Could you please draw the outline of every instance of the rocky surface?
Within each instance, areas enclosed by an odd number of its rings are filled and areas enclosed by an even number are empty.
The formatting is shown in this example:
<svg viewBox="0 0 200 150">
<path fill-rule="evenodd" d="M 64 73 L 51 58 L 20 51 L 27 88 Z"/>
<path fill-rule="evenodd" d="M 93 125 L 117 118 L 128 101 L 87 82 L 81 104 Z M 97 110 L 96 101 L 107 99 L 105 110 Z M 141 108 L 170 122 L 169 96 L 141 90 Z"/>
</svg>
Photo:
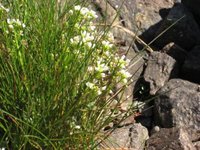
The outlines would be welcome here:
<svg viewBox="0 0 200 150">
<path fill-rule="evenodd" d="M 107 134 L 109 134 L 108 138 L 103 142 L 101 144 L 99 147 L 99 149 L 103 150 L 108 149 L 120 149 L 139 150 L 144 148 L 145 146 L 145 141 L 149 138 L 148 134 L 148 130 L 140 124 L 135 124 L 137 123 L 130 125 L 119 128 L 116 128 L 113 132 L 107 131 Z"/>
<path fill-rule="evenodd" d="M 176 62 L 173 58 L 168 55 L 164 53 L 156 52 L 152 52 L 148 60 L 146 69 L 145 70 L 144 77 L 145 81 L 149 83 L 150 85 L 150 93 L 151 95 L 155 95 L 156 92 L 163 86 L 164 86 L 167 81 L 172 77 L 176 77 L 178 73 L 178 71 L 176 68 Z"/>
<path fill-rule="evenodd" d="M 143 41 L 147 42 L 147 43 L 151 41 L 155 36 L 157 30 L 160 26 L 161 23 L 163 19 L 167 15 L 169 10 L 174 4 L 175 3 L 180 1 L 174 0 L 162 0 L 164 1 L 156 0 L 127 0 L 123 1 L 119 0 L 92 0 L 93 3 L 97 9 L 96 9 L 99 14 L 103 14 L 101 16 L 105 17 L 106 15 L 106 20 L 109 24 L 113 22 L 113 26 L 112 31 L 117 39 L 131 43 L 136 38 L 135 35 L 137 35 L 141 37 Z M 119 14 L 117 18 L 116 14 Z"/>
<path fill-rule="evenodd" d="M 191 83 L 187 81 L 179 79 L 172 79 L 162 88 L 157 93 L 157 95 L 159 95 L 155 100 L 155 123 L 160 126 L 163 127 L 167 128 L 176 127 L 183 127 L 187 129 L 187 130 L 191 136 L 190 138 L 194 140 L 199 135 L 195 135 L 196 133 L 200 131 L 200 86 L 197 84 Z"/>
<path fill-rule="evenodd" d="M 159 130 L 161 131 L 154 133 L 148 141 L 147 139 L 147 145 L 146 150 L 195 150 L 195 148 L 192 142 L 191 142 L 188 134 L 187 131 L 181 128 L 163 128 Z"/>
<path fill-rule="evenodd" d="M 121 107 L 122 111 L 127 111 L 127 106 L 133 102 L 144 103 L 144 107 L 140 107 L 139 116 L 133 114 L 118 125 L 122 128 L 117 128 L 109 135 L 107 140 L 102 143 L 101 148 L 118 149 L 127 149 L 140 150 L 144 149 L 153 150 L 169 149 L 180 150 L 200 150 L 200 58 L 200 2 L 196 0 L 170 0 L 127 0 L 123 1 L 119 0 L 91 0 L 93 7 L 98 13 L 100 21 L 103 17 L 108 25 L 112 23 L 112 32 L 116 40 L 115 44 L 119 47 L 119 53 L 122 55 L 131 47 L 127 58 L 132 59 L 133 64 L 128 68 L 130 73 L 135 75 L 133 83 L 127 88 L 123 97 L 125 100 Z M 113 129 L 114 125 L 111 125 L 107 133 Z M 149 138 L 147 141 L 147 128 L 149 131 Z M 155 38 L 157 39 L 153 42 L 150 42 Z M 145 97 L 149 99 L 145 102 Z M 145 140 L 147 145 L 144 147 Z M 113 142 L 110 143 L 108 139 Z M 133 100 L 137 98 L 137 101 Z"/>
<path fill-rule="evenodd" d="M 187 56 L 188 52 L 178 45 L 173 42 L 170 43 L 164 46 L 161 50 L 161 52 L 168 54 L 170 56 L 176 60 L 179 65 L 182 65 L 185 60 Z"/>
<path fill-rule="evenodd" d="M 199 43 L 199 39 L 200 30 L 198 25 L 195 20 L 193 16 L 184 6 L 184 5 L 179 3 L 173 6 L 168 15 L 164 20 L 160 28 L 157 32 L 157 36 L 159 36 L 159 34 L 162 34 L 156 41 L 156 44 L 159 48 L 161 45 L 161 47 L 171 42 L 173 42 L 179 45 L 183 48 L 187 50 L 191 50 L 192 47 Z M 163 33 L 161 33 L 166 29 L 168 30 L 166 31 Z M 176 21 L 179 20 L 178 22 Z"/>
</svg>

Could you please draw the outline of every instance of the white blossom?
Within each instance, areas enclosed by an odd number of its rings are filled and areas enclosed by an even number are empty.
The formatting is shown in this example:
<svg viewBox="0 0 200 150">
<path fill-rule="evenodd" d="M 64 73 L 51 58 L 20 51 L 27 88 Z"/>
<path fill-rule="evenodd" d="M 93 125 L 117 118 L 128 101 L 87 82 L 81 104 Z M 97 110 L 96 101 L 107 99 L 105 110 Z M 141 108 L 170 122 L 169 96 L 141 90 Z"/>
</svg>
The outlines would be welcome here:
<svg viewBox="0 0 200 150">
<path fill-rule="evenodd" d="M 104 41 L 106 40 L 102 41 L 102 43 L 106 48 L 110 48 L 113 47 L 113 43 L 112 45 L 109 41 Z"/>
<path fill-rule="evenodd" d="M 103 94 L 102 93 L 102 92 L 99 88 L 97 91 L 98 96 L 99 95 Z"/>
<path fill-rule="evenodd" d="M 80 125 L 76 125 L 75 128 L 76 129 L 81 129 L 81 126 Z"/>
<path fill-rule="evenodd" d="M 94 89 L 95 85 L 93 83 L 89 82 L 87 82 L 86 85 L 88 87 L 91 89 Z"/>
<path fill-rule="evenodd" d="M 132 76 L 129 72 L 124 69 L 122 69 L 119 71 L 123 78 L 128 78 Z"/>
<path fill-rule="evenodd" d="M 103 86 L 102 89 L 102 91 L 105 91 L 107 87 L 108 86 Z"/>
<path fill-rule="evenodd" d="M 81 8 L 81 6 L 80 5 L 76 5 L 74 8 L 74 9 L 79 11 Z"/>
</svg>

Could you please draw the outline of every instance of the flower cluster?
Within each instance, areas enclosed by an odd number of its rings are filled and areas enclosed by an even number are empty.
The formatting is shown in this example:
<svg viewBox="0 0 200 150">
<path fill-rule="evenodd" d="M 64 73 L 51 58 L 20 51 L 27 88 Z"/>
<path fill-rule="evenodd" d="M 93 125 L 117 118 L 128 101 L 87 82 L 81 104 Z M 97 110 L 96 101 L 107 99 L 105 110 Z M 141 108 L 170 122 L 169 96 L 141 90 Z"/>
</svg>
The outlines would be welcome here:
<svg viewBox="0 0 200 150">
<path fill-rule="evenodd" d="M 23 30 L 21 29 L 25 28 L 25 24 L 23 23 L 18 19 L 12 19 L 8 18 L 7 21 L 8 28 L 11 33 L 14 32 L 20 33 L 18 34 L 22 36 L 23 36 Z M 7 33 L 9 33 L 8 31 Z"/>
<path fill-rule="evenodd" d="M 8 33 L 13 33 L 18 34 L 22 36 L 23 34 L 23 28 L 25 28 L 25 24 L 18 19 L 11 19 L 7 16 L 11 15 L 9 13 L 9 9 L 4 7 L 0 2 L 0 20 L 1 20 L 0 24 L 0 28 L 3 30 L 4 30 L 5 33 L 10 34 Z"/>
<path fill-rule="evenodd" d="M 80 12 L 81 15 L 86 19 L 91 19 L 99 17 L 97 16 L 95 11 L 91 10 L 89 10 L 89 9 L 85 7 L 80 7 L 82 6 L 78 5 L 74 7 L 74 10 L 72 10 L 68 11 L 72 14 L 74 13 L 74 11 L 78 12 L 76 11 Z"/>
<path fill-rule="evenodd" d="M 22 27 L 25 28 L 25 24 L 23 23 L 18 19 L 9 19 L 8 17 L 7 21 L 9 28 L 12 29 L 14 28 L 14 26 Z"/>
<path fill-rule="evenodd" d="M 86 80 L 86 86 L 91 93 L 95 93 L 100 96 L 106 89 L 109 90 L 108 84 L 112 81 L 113 85 L 119 82 L 126 84 L 128 80 L 131 76 L 126 69 L 126 68 L 129 63 L 129 61 L 125 59 L 125 56 L 120 57 L 117 53 L 117 51 L 113 43 L 114 39 L 112 34 L 110 32 L 105 34 L 105 31 L 101 31 L 100 29 L 95 26 L 94 20 L 98 17 L 94 11 L 84 7 L 79 6 L 75 6 L 72 10 L 68 11 L 70 15 L 78 15 L 77 21 L 74 25 L 75 33 L 74 37 L 71 38 L 70 41 L 71 46 L 74 47 L 75 51 L 79 58 L 83 58 L 88 52 L 92 51 L 91 58 L 92 61 L 88 64 L 87 73 L 89 73 L 90 78 Z M 68 23 L 65 25 L 70 26 L 70 24 Z M 80 45 L 81 49 L 77 49 Z M 65 37 L 65 32 L 62 36 Z"/>
<path fill-rule="evenodd" d="M 24 30 L 26 26 L 25 25 L 20 19 L 11 19 L 12 14 L 10 13 L 9 9 L 5 8 L 1 3 L 0 6 L 0 28 L 2 32 L 0 34 L 2 34 L 5 38 L 5 40 L 3 42 L 1 41 L 0 45 L 4 45 L 2 47 L 6 48 L 9 54 L 12 55 L 12 58 L 17 58 L 19 61 L 22 66 L 24 64 L 22 56 L 22 52 L 20 51 L 15 51 L 17 50 L 21 48 L 21 47 L 25 45 Z M 4 46 L 6 45 L 6 47 Z M 7 43 L 7 46 L 6 44 Z"/>
</svg>

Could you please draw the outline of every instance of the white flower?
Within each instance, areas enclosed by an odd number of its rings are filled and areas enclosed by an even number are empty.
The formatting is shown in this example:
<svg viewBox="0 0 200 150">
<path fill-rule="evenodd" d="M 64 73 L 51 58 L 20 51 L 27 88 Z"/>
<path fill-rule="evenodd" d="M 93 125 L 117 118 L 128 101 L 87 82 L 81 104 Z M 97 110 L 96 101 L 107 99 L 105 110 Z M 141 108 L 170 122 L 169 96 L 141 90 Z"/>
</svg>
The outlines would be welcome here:
<svg viewBox="0 0 200 150">
<path fill-rule="evenodd" d="M 111 90 L 110 89 L 109 94 L 113 94 L 113 91 Z"/>
<path fill-rule="evenodd" d="M 90 72 L 94 71 L 93 70 L 93 67 L 91 66 L 89 66 L 87 70 Z"/>
<path fill-rule="evenodd" d="M 79 11 L 81 12 L 79 13 L 85 17 L 83 18 L 93 19 L 91 18 L 96 18 L 99 16 L 97 16 L 95 11 L 91 10 L 87 9 L 89 8 L 84 7 L 80 8 L 82 7 L 80 5 L 76 5 L 74 8 L 74 10 Z"/>
<path fill-rule="evenodd" d="M 93 25 L 89 27 L 91 28 L 90 29 L 93 31 L 97 28 Z"/>
<path fill-rule="evenodd" d="M 99 88 L 97 91 L 98 96 L 99 95 L 103 94 L 102 93 L 102 92 Z"/>
<path fill-rule="evenodd" d="M 110 56 L 111 55 L 109 51 L 106 51 L 105 54 L 106 56 Z"/>
<path fill-rule="evenodd" d="M 108 71 L 109 69 L 109 67 L 104 63 L 100 64 L 102 63 L 97 62 L 97 66 L 95 68 L 96 71 L 101 72 Z"/>
<path fill-rule="evenodd" d="M 81 126 L 80 125 L 76 125 L 75 128 L 76 129 L 81 129 Z"/>
<path fill-rule="evenodd" d="M 128 78 L 132 76 L 129 72 L 123 69 L 122 69 L 119 71 L 123 78 Z"/>
<path fill-rule="evenodd" d="M 22 22 L 22 27 L 25 28 L 27 26 L 23 23 Z"/>
<path fill-rule="evenodd" d="M 121 68 L 125 68 L 130 62 L 130 60 L 128 59 L 125 60 L 125 57 L 127 56 L 123 55 L 119 60 L 119 64 Z"/>
<path fill-rule="evenodd" d="M 11 21 L 9 17 L 7 20 L 8 25 L 9 24 L 11 24 Z"/>
<path fill-rule="evenodd" d="M 14 21 L 12 22 L 15 22 L 17 25 L 22 26 L 22 24 L 20 20 L 18 19 Z"/>
<path fill-rule="evenodd" d="M 85 31 L 81 32 L 82 40 L 84 42 L 86 42 L 94 40 L 94 36 L 90 33 L 84 30 Z"/>
<path fill-rule="evenodd" d="M 83 7 L 80 11 L 81 14 L 83 15 L 87 15 L 89 13 L 89 9 L 85 7 Z"/>
<path fill-rule="evenodd" d="M 101 77 L 104 78 L 106 77 L 106 74 L 105 73 L 101 73 Z"/>
<path fill-rule="evenodd" d="M 20 26 L 24 28 L 25 28 L 25 24 L 23 23 L 18 19 L 11 19 L 9 18 L 8 17 L 7 22 L 9 25 L 13 25 L 14 28 L 14 25 Z M 12 27 L 11 26 L 11 28 L 12 28 Z"/>
<path fill-rule="evenodd" d="M 97 79 L 93 79 L 93 83 L 97 84 L 96 83 L 99 81 Z"/>
<path fill-rule="evenodd" d="M 92 18 L 98 18 L 98 16 L 97 16 L 95 11 L 91 10 L 90 9 L 89 14 Z"/>
<path fill-rule="evenodd" d="M 104 41 L 106 40 L 102 41 L 102 43 L 106 48 L 110 48 L 114 45 L 112 44 L 108 41 Z"/>
<path fill-rule="evenodd" d="M 94 89 L 95 85 L 93 83 L 89 82 L 87 82 L 86 85 L 88 87 L 91 89 Z"/>
<path fill-rule="evenodd" d="M 81 8 L 81 6 L 80 5 L 76 5 L 74 8 L 74 10 L 78 10 L 78 12 Z"/>
<path fill-rule="evenodd" d="M 73 10 L 69 10 L 69 14 L 73 15 L 71 14 L 73 14 Z"/>
<path fill-rule="evenodd" d="M 92 48 L 92 43 L 90 42 L 88 42 L 86 43 L 89 48 Z"/>
<path fill-rule="evenodd" d="M 126 79 L 122 79 L 122 82 L 125 84 L 129 81 L 125 78 Z"/>
<path fill-rule="evenodd" d="M 74 38 L 70 39 L 70 42 L 74 44 L 78 44 L 80 41 L 81 37 L 79 36 L 75 36 Z"/>
<path fill-rule="evenodd" d="M 107 87 L 108 86 L 103 86 L 102 89 L 102 91 L 105 91 Z"/>
<path fill-rule="evenodd" d="M 14 28 L 12 24 L 10 24 L 8 25 L 9 29 L 13 30 Z"/>
</svg>

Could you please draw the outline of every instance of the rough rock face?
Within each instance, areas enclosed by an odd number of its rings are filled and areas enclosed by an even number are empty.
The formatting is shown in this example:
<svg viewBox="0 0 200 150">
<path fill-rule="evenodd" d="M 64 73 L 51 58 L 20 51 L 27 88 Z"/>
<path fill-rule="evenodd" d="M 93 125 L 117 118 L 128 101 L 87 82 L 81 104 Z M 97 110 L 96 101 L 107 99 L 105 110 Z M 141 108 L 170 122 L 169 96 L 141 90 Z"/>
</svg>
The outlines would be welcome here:
<svg viewBox="0 0 200 150">
<path fill-rule="evenodd" d="M 168 128 L 170 129 L 163 128 L 158 132 L 152 135 L 150 139 L 148 140 L 147 141 L 147 150 L 196 150 L 192 142 L 191 142 L 188 134 L 187 131 L 181 128 Z"/>
<path fill-rule="evenodd" d="M 161 33 L 171 25 L 174 24 L 173 26 L 163 34 L 162 34 L 160 38 L 155 42 L 158 47 L 162 47 L 167 44 L 171 42 L 173 42 L 179 45 L 183 48 L 187 50 L 192 50 L 190 49 L 198 43 L 199 43 L 199 39 L 200 29 L 191 13 L 181 4 L 177 4 L 173 6 L 168 15 L 165 19 L 160 28 L 157 35 L 158 35 Z M 180 21 L 175 24 L 174 23 L 181 18 L 182 18 Z M 181 17 L 185 16 L 184 17 L 184 18 Z"/>
<path fill-rule="evenodd" d="M 183 150 L 200 150 L 200 143 L 200 85 L 190 82 L 200 83 L 200 45 L 200 30 L 200 2 L 197 0 L 182 0 L 183 5 L 180 0 L 97 0 L 90 0 L 94 4 L 99 16 L 106 19 L 106 23 L 111 24 L 116 16 L 116 18 L 113 24 L 112 33 L 113 33 L 120 52 L 125 52 L 127 47 L 131 46 L 134 50 L 126 56 L 130 59 L 135 57 L 135 52 L 146 46 L 142 41 L 149 42 L 161 33 L 172 24 L 174 25 L 154 42 L 152 44 L 155 50 L 160 50 L 160 52 L 152 52 L 152 49 L 149 50 L 150 57 L 147 58 L 147 67 L 142 68 L 135 74 L 139 66 L 145 64 L 142 58 L 138 63 L 136 59 L 136 64 L 129 68 L 129 72 L 136 75 L 134 79 L 138 81 L 141 74 L 144 75 L 144 79 L 150 86 L 150 92 L 146 92 L 148 96 L 157 95 L 154 104 L 148 103 L 146 106 L 152 107 L 153 111 L 142 112 L 138 118 L 133 115 L 123 121 L 115 131 L 110 134 L 108 140 L 104 141 L 101 146 L 102 149 L 126 149 L 141 150 L 145 148 L 143 144 L 146 139 L 143 135 L 147 135 L 147 129 L 138 124 L 131 125 L 135 122 L 143 123 L 150 131 L 154 125 L 172 129 L 162 129 L 151 136 L 147 143 L 149 144 L 148 150 L 166 149 Z M 135 82 L 129 86 L 123 96 L 125 100 L 128 95 L 127 100 L 121 106 L 122 110 L 126 110 L 127 106 L 132 102 L 133 98 L 131 95 L 136 86 Z M 174 24 L 179 19 L 184 16 L 181 20 Z M 182 79 L 171 79 L 173 78 L 182 78 Z M 115 14 L 119 14 L 118 18 Z M 190 81 L 181 80 L 183 79 Z"/>
<path fill-rule="evenodd" d="M 162 22 L 163 18 L 165 18 L 166 17 L 168 13 L 170 8 L 173 6 L 176 1 L 172 0 L 136 0 L 137 7 L 136 14 L 135 16 L 138 27 L 138 28 L 142 33 L 141 37 L 144 41 L 148 43 L 155 38 L 156 34 L 155 34 L 157 30 L 160 26 Z"/>
<path fill-rule="evenodd" d="M 182 76 L 183 78 L 193 82 L 200 83 L 200 46 L 196 46 L 191 52 L 189 52 L 188 56 L 187 56 L 185 61 L 184 62 L 181 72 L 182 72 Z"/>
<path fill-rule="evenodd" d="M 118 128 L 113 131 L 108 137 L 99 147 L 99 148 L 103 150 L 108 149 L 123 149 L 134 150 L 138 150 L 143 149 L 145 145 L 145 141 L 149 138 L 147 129 L 140 124 L 132 124 L 132 125 L 121 127 L 123 128 Z"/>
<path fill-rule="evenodd" d="M 188 52 L 182 48 L 178 45 L 173 42 L 172 42 L 168 44 L 164 47 L 163 47 L 161 51 L 167 54 L 173 58 L 180 64 L 182 64 L 185 60 L 187 56 Z"/>
<path fill-rule="evenodd" d="M 146 82 L 150 83 L 150 94 L 153 95 L 170 79 L 170 77 L 176 76 L 178 72 L 176 69 L 176 61 L 171 57 L 164 53 L 157 52 L 153 52 L 150 56 L 148 60 L 146 70 L 145 68 L 144 78 Z"/>
<path fill-rule="evenodd" d="M 127 29 L 129 29 L 125 31 L 124 29 L 117 27 L 113 28 L 112 31 L 113 32 L 115 37 L 119 39 L 124 41 L 128 41 L 130 44 L 135 34 L 137 35 L 141 35 L 142 33 L 142 36 L 141 36 L 144 41 L 149 42 L 155 37 L 155 34 L 160 25 L 160 23 L 164 17 L 168 14 L 168 10 L 172 7 L 177 0 L 161 0 L 163 1 L 157 0 L 124 0 L 126 1 L 118 0 L 94 0 L 93 2 L 103 16 L 106 16 L 106 20 L 110 23 L 112 22 L 115 17 L 115 16 L 118 12 L 119 16 L 115 18 L 114 25 L 119 25 Z M 119 10 L 120 7 L 120 12 Z"/>
<path fill-rule="evenodd" d="M 177 127 L 182 127 L 186 128 L 190 135 L 192 139 L 196 139 L 198 135 L 197 136 L 197 132 L 199 132 L 200 128 L 200 86 L 196 84 L 183 80 L 179 79 L 171 79 L 162 89 L 157 92 L 158 98 L 155 99 L 155 122 L 156 124 L 166 128 Z"/>
</svg>

